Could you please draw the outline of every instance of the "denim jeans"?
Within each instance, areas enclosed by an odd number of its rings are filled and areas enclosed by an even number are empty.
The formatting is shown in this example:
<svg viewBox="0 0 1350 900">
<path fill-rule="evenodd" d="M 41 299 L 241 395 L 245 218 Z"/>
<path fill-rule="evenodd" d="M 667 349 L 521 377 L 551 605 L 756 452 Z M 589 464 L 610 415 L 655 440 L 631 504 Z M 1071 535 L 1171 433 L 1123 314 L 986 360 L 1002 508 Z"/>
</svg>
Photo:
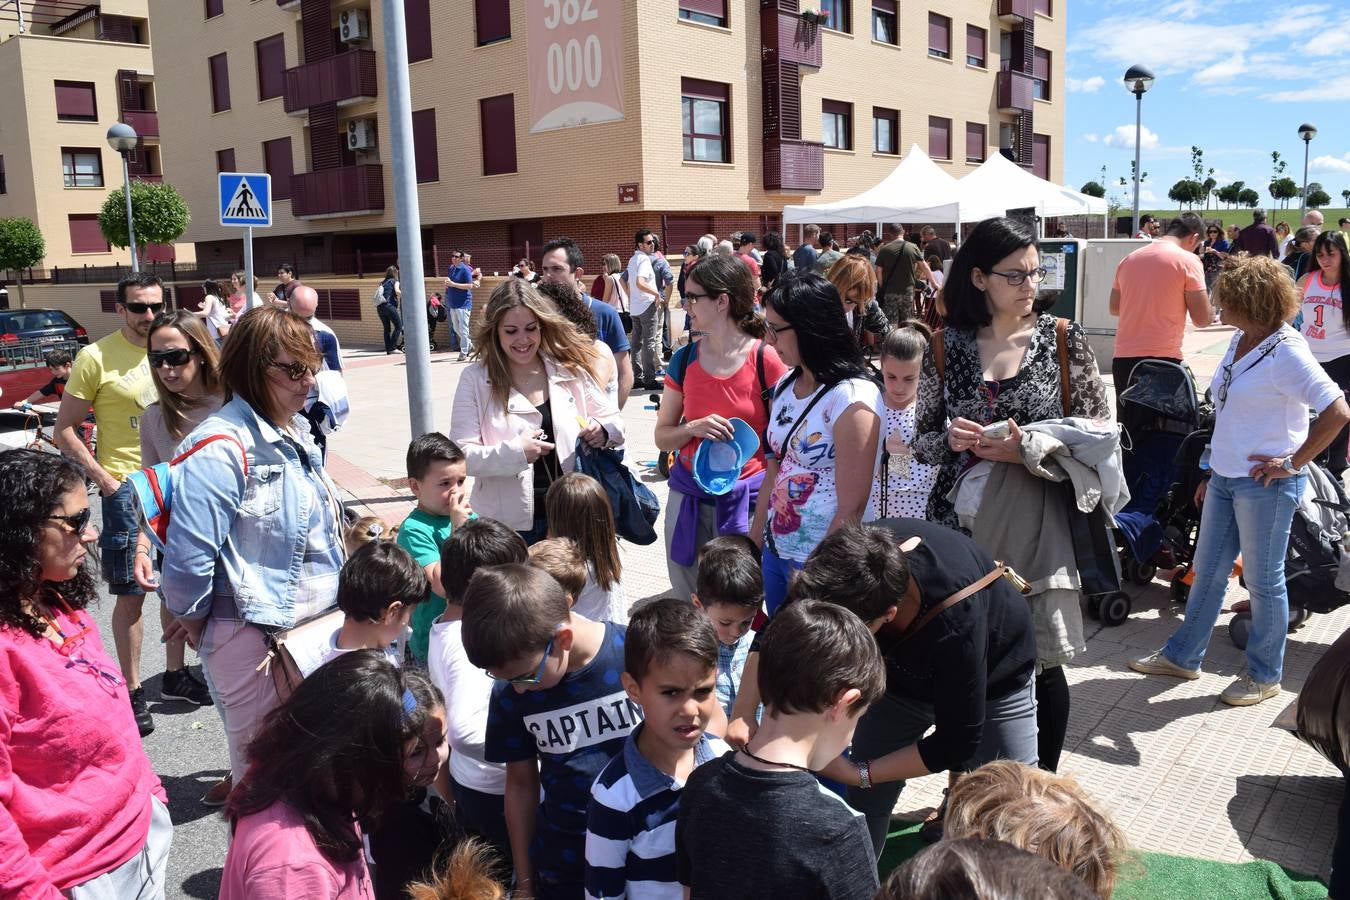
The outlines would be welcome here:
<svg viewBox="0 0 1350 900">
<path fill-rule="evenodd" d="M 787 587 L 793 573 L 802 569 L 802 564 L 793 560 L 779 558 L 770 545 L 770 540 L 766 537 L 761 555 L 764 589 L 764 606 L 767 615 L 772 616 L 783 602 L 786 596 Z"/>
<path fill-rule="evenodd" d="M 632 350 L 632 358 L 635 377 L 635 382 L 641 384 L 655 382 L 658 365 L 658 351 L 660 338 L 661 306 L 653 301 L 643 313 L 633 313 Z"/>
<path fill-rule="evenodd" d="M 995 759 L 1011 759 L 1035 767 L 1038 763 L 1035 684 L 1029 675 L 1027 683 L 1002 697 L 987 699 L 984 727 L 979 745 L 972 756 L 960 767 L 960 771 L 969 771 Z M 932 704 L 888 692 L 864 713 L 856 729 L 850 753 L 853 760 L 872 760 L 916 743 L 936 721 Z M 879 857 L 885 844 L 891 813 L 904 786 L 904 781 L 882 783 L 869 789 L 849 788 L 848 803 L 866 817 L 875 852 Z"/>
<path fill-rule="evenodd" d="M 383 328 L 383 338 L 386 354 L 392 353 L 397 348 L 403 332 L 402 320 L 399 310 L 393 304 L 386 302 L 378 305 L 376 309 Z"/>
<path fill-rule="evenodd" d="M 1221 609 L 1233 564 L 1239 551 L 1243 558 L 1243 570 L 1252 610 L 1251 633 L 1246 650 L 1249 674 L 1260 683 L 1280 682 L 1288 621 L 1288 598 L 1284 575 L 1284 563 L 1293 516 L 1307 478 L 1303 474 L 1276 480 L 1267 487 L 1252 477 L 1231 478 L 1215 474 L 1211 477 L 1205 497 L 1194 562 L 1195 580 L 1191 589 L 1183 624 L 1174 632 L 1162 651 L 1171 662 L 1188 669 L 1199 669 Z"/>
<path fill-rule="evenodd" d="M 469 327 L 471 307 L 466 306 L 461 308 L 450 308 L 448 312 L 450 325 L 458 341 L 460 355 L 467 355 L 472 351 L 473 347 L 469 332 Z"/>
</svg>

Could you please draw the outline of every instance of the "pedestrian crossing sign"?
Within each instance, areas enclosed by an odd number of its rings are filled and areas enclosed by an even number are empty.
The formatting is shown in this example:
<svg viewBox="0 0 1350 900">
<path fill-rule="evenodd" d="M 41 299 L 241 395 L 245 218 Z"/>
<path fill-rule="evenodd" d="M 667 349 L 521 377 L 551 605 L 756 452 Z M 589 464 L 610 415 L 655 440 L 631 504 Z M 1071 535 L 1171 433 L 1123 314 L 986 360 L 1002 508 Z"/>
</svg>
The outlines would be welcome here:
<svg viewBox="0 0 1350 900">
<path fill-rule="evenodd" d="M 271 202 L 270 175 L 263 173 L 218 173 L 219 220 L 221 225 L 267 227 L 271 226 Z"/>
</svg>

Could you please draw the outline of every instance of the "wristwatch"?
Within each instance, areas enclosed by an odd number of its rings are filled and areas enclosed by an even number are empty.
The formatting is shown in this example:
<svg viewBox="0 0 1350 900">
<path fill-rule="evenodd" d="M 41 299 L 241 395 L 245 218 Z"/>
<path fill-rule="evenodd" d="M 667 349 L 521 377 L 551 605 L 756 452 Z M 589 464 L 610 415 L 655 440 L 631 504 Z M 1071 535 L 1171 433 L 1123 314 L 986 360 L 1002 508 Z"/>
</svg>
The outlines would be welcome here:
<svg viewBox="0 0 1350 900">
<path fill-rule="evenodd" d="M 1290 474 L 1297 474 L 1298 470 L 1293 463 L 1293 454 L 1285 457 L 1281 465 L 1282 469 Z"/>
<path fill-rule="evenodd" d="M 864 761 L 856 764 L 859 776 L 861 789 L 870 789 L 872 785 L 870 774 L 870 761 Z"/>
</svg>

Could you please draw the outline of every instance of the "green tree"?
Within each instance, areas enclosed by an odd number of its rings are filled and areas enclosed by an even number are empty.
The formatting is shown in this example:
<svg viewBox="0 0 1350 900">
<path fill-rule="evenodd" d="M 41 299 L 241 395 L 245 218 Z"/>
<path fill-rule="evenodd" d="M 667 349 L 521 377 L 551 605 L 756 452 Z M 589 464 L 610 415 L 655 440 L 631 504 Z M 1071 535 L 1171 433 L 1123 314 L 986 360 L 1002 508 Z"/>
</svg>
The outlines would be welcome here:
<svg viewBox="0 0 1350 900">
<path fill-rule="evenodd" d="M 1105 188 L 1098 182 L 1094 180 L 1086 183 L 1080 188 L 1080 192 L 1087 195 L 1098 198 L 1103 198 L 1106 194 Z"/>
<path fill-rule="evenodd" d="M 1256 208 L 1260 202 L 1260 195 L 1254 188 L 1244 188 L 1238 193 L 1237 202 L 1240 204 L 1249 208 Z"/>
<path fill-rule="evenodd" d="M 1245 182 L 1241 181 L 1235 181 L 1230 184 L 1220 188 L 1215 192 L 1216 196 L 1220 202 L 1229 204 L 1233 207 L 1240 203 L 1240 195 L 1245 186 Z"/>
<path fill-rule="evenodd" d="M 1315 190 L 1313 185 L 1309 185 L 1308 191 L 1306 195 L 1306 205 L 1311 208 L 1319 208 L 1331 204 L 1331 198 L 1329 194 L 1318 185 Z"/>
<path fill-rule="evenodd" d="M 1203 184 L 1197 181 L 1188 179 L 1180 179 L 1169 189 L 1168 197 L 1178 204 L 1178 208 L 1184 205 L 1192 207 L 1203 200 L 1206 194 Z"/>
<path fill-rule="evenodd" d="M 19 308 L 24 308 L 23 279 L 23 270 L 41 262 L 45 255 L 45 242 L 39 229 L 30 219 L 19 217 L 13 218 L 0 218 L 0 269 L 13 270 L 16 274 Z"/>
<path fill-rule="evenodd" d="M 1283 161 L 1278 151 L 1273 151 L 1271 155 L 1272 161 L 1272 182 L 1280 179 L 1284 174 L 1287 168 L 1287 162 Z"/>
<path fill-rule="evenodd" d="M 1272 181 L 1267 190 L 1273 199 L 1280 202 L 1281 208 L 1288 208 L 1290 200 L 1299 197 L 1300 189 L 1297 183 L 1291 178 L 1286 176 Z"/>
<path fill-rule="evenodd" d="M 1347 207 L 1350 207 L 1350 189 L 1346 189 L 1341 192 L 1341 195 L 1346 203 Z"/>
<path fill-rule="evenodd" d="M 170 184 L 131 181 L 132 217 L 134 221 L 137 247 L 142 253 L 147 245 L 153 243 L 172 243 L 180 237 L 190 222 L 190 213 L 184 200 Z M 103 236 L 112 246 L 129 247 L 124 189 L 120 188 L 109 194 L 100 212 L 99 223 Z"/>
</svg>

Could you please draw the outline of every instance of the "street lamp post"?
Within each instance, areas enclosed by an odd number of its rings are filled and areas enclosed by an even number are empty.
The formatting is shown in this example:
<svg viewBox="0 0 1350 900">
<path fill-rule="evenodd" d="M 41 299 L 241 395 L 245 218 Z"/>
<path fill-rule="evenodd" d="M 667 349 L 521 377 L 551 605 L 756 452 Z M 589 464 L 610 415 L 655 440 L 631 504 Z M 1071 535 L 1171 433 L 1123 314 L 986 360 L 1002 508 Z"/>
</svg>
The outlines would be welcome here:
<svg viewBox="0 0 1350 900">
<path fill-rule="evenodd" d="M 124 123 L 117 123 L 109 128 L 106 136 L 109 146 L 121 155 L 124 180 L 124 192 L 132 272 L 139 272 L 138 254 L 134 231 L 131 192 L 129 176 L 128 154 L 136 148 L 139 136 L 132 127 Z"/>
<path fill-rule="evenodd" d="M 1300 222 L 1303 218 L 1307 209 L 1307 193 L 1310 143 L 1317 133 L 1317 128 L 1312 123 L 1305 123 L 1299 126 L 1298 134 L 1305 144 L 1305 160 L 1301 195 Z"/>
<path fill-rule="evenodd" d="M 1132 235 L 1137 235 L 1139 231 L 1140 213 L 1141 144 L 1142 122 L 1142 98 L 1154 81 L 1154 75 L 1149 69 L 1141 65 L 1135 65 L 1128 69 L 1124 77 L 1127 88 L 1136 96 L 1136 135 L 1135 148 Z"/>
</svg>

